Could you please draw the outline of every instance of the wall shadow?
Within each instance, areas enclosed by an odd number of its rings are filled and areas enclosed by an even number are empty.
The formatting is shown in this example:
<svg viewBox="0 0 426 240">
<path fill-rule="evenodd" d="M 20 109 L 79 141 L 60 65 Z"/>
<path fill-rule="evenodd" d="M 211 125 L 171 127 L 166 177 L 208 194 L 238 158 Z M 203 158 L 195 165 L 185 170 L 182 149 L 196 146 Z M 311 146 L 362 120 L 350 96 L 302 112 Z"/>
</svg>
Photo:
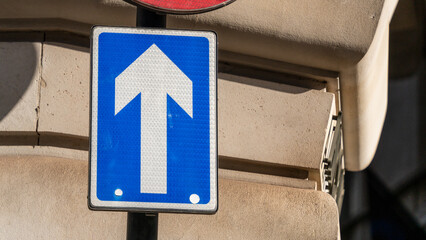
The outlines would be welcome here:
<svg viewBox="0 0 426 240">
<path fill-rule="evenodd" d="M 23 96 L 28 89 L 32 81 L 37 70 L 37 59 L 39 57 L 34 45 L 28 42 L 2 42 L 0 41 L 0 121 L 7 116 L 23 97 Z M 33 100 L 37 102 L 37 99 Z"/>
</svg>

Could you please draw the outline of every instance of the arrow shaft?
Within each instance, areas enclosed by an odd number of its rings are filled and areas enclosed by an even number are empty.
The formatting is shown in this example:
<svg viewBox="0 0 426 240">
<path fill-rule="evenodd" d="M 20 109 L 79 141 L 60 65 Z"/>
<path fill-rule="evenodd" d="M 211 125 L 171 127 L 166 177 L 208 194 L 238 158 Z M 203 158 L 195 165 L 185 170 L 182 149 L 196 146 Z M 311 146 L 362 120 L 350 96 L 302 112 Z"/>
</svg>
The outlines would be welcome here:
<svg viewBox="0 0 426 240">
<path fill-rule="evenodd" d="M 167 96 L 165 92 L 156 92 L 155 94 L 151 94 L 143 93 L 141 95 L 141 158 L 141 163 L 140 167 L 141 171 L 141 187 L 140 189 L 141 193 L 156 193 L 167 194 Z"/>
</svg>

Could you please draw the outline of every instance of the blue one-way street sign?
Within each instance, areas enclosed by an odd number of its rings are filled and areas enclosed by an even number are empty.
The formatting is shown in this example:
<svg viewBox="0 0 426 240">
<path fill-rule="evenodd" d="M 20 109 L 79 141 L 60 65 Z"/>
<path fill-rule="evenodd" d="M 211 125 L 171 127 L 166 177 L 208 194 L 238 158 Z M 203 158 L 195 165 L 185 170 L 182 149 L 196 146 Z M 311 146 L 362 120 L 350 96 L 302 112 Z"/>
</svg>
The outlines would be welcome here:
<svg viewBox="0 0 426 240">
<path fill-rule="evenodd" d="M 95 209 L 137 211 L 212 213 L 217 210 L 217 168 L 216 65 L 216 36 L 213 32 L 203 31 L 162 30 L 110 27 L 94 27 L 92 35 L 92 73 L 90 175 L 89 207 Z"/>
</svg>

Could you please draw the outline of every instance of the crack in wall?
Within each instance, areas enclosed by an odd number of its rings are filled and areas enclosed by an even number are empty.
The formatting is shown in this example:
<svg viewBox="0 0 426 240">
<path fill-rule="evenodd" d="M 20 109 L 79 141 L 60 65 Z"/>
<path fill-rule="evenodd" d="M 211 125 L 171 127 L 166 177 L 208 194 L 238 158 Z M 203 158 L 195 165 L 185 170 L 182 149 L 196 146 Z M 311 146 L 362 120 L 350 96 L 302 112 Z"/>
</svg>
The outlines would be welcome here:
<svg viewBox="0 0 426 240">
<path fill-rule="evenodd" d="M 46 34 L 44 32 L 43 37 L 41 44 L 40 58 L 39 73 L 38 94 L 38 95 L 36 111 L 36 127 L 37 141 L 37 145 L 40 145 L 40 134 L 38 130 L 39 126 L 40 117 L 40 113 L 41 95 L 41 90 L 44 84 L 44 87 L 46 83 L 43 78 L 43 61 L 44 47 L 44 43 L 46 38 Z"/>
</svg>

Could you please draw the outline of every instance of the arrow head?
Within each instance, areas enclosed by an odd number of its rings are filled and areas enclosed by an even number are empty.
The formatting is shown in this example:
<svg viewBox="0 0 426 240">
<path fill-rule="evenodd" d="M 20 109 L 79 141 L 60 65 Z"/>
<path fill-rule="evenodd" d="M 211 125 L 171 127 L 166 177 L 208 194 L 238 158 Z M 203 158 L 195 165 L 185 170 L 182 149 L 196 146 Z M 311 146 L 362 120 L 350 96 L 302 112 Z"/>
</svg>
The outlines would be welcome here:
<svg viewBox="0 0 426 240">
<path fill-rule="evenodd" d="M 153 98 L 162 97 L 157 95 L 167 94 L 180 105 L 191 118 L 193 117 L 192 96 L 192 82 L 166 55 L 154 44 L 153 44 L 120 74 L 115 80 L 115 115 L 119 112 L 132 100 L 140 93 L 151 95 Z"/>
</svg>

